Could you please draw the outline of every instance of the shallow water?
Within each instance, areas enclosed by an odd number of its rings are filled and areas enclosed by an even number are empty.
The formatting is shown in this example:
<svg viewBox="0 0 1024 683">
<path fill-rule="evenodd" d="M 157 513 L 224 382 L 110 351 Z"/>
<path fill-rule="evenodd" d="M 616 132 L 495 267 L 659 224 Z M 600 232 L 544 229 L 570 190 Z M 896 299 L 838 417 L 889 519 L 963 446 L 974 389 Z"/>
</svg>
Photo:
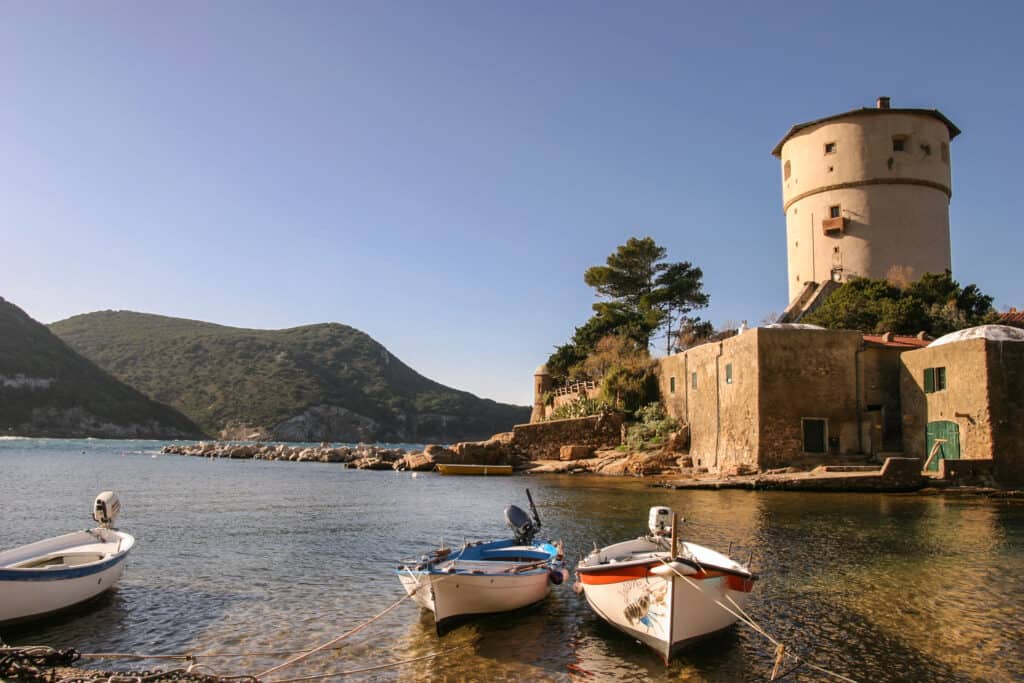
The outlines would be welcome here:
<svg viewBox="0 0 1024 683">
<path fill-rule="evenodd" d="M 641 534 L 650 505 L 668 504 L 685 516 L 687 539 L 748 559 L 761 575 L 749 611 L 771 633 L 818 664 L 860 681 L 991 681 L 1024 679 L 1024 603 L 1020 589 L 1024 566 L 1024 505 L 1016 502 L 902 495 L 757 493 L 742 491 L 670 491 L 651 488 L 642 480 L 562 476 L 471 478 L 348 470 L 337 464 L 236 461 L 157 455 L 157 442 L 30 440 L 0 439 L 0 493 L 4 522 L 0 527 L 0 549 L 89 526 L 90 505 L 97 491 L 115 489 L 124 505 L 119 525 L 138 539 L 119 587 L 72 616 L 0 632 L 9 644 L 44 643 L 88 652 L 179 653 L 258 653 L 297 650 L 318 645 L 375 615 L 403 595 L 392 570 L 397 562 L 439 543 L 505 536 L 501 510 L 511 502 L 526 507 L 523 488 L 530 486 L 548 534 L 563 539 L 570 558 L 592 547 Z M 270 679 L 359 669 L 459 648 L 441 657 L 363 674 L 365 679 L 454 681 L 581 680 L 765 681 L 773 663 L 770 643 L 742 626 L 679 657 L 670 666 L 600 621 L 566 583 L 541 605 L 520 613 L 476 620 L 438 639 L 429 616 L 408 600 L 335 650 L 314 657 Z M 259 655 L 245 658 L 210 658 L 201 661 L 222 674 L 257 673 L 283 660 Z M 97 669 L 170 667 L 169 662 L 94 662 Z M 822 680 L 821 674 L 800 668 L 784 680 Z"/>
</svg>

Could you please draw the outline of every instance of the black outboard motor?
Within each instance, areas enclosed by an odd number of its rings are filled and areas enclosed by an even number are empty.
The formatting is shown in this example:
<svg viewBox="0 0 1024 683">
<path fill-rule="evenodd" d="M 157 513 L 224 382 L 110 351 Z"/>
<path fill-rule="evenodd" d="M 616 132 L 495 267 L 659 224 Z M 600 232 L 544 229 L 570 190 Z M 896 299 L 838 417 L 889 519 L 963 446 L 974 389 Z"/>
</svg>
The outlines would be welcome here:
<svg viewBox="0 0 1024 683">
<path fill-rule="evenodd" d="M 531 545 L 534 537 L 538 530 L 533 521 L 525 511 L 514 505 L 509 505 L 504 512 L 506 522 L 513 531 L 517 544 L 522 545 Z"/>
<path fill-rule="evenodd" d="M 506 522 L 514 532 L 516 542 L 521 545 L 531 545 L 534 537 L 538 532 L 542 525 L 531 495 L 529 489 L 525 489 L 533 515 L 532 519 L 526 512 L 517 506 L 511 505 L 505 509 Z"/>
</svg>

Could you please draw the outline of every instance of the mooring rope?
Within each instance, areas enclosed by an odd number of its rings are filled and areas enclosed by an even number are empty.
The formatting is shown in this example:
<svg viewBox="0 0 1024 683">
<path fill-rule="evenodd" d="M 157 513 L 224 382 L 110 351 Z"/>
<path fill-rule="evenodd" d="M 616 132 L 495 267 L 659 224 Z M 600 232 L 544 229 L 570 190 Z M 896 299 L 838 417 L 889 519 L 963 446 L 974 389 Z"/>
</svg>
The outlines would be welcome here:
<svg viewBox="0 0 1024 683">
<path fill-rule="evenodd" d="M 776 664 L 776 672 L 780 658 L 787 656 L 813 669 L 847 683 L 858 683 L 855 680 L 812 663 L 805 658 L 797 655 L 784 649 L 784 645 L 753 620 L 729 595 L 725 596 L 736 606 L 740 613 L 733 610 L 716 598 L 711 598 L 714 603 L 775 645 L 777 653 Z M 674 573 L 700 592 L 705 593 L 695 582 L 675 568 L 671 562 L 662 557 L 656 558 Z M 777 680 L 777 676 L 772 679 Z"/>
<path fill-rule="evenodd" d="M 436 658 L 453 652 L 462 650 L 472 647 L 473 643 L 468 644 L 448 649 L 427 655 L 401 660 L 397 660 L 384 664 L 361 668 L 289 679 L 282 679 L 271 683 L 299 683 L 305 681 L 318 680 L 338 676 L 346 676 L 393 668 L 403 665 Z"/>
<path fill-rule="evenodd" d="M 429 579 L 426 583 L 419 583 L 404 596 L 368 620 L 331 640 L 317 647 L 307 651 L 280 664 L 256 675 L 256 678 L 261 679 L 280 670 L 297 663 L 323 650 L 327 649 L 341 641 L 361 631 L 377 620 L 393 610 L 406 600 L 414 596 L 416 592 L 425 585 L 430 585 Z M 438 581 L 442 581 L 448 577 L 443 577 Z"/>
</svg>

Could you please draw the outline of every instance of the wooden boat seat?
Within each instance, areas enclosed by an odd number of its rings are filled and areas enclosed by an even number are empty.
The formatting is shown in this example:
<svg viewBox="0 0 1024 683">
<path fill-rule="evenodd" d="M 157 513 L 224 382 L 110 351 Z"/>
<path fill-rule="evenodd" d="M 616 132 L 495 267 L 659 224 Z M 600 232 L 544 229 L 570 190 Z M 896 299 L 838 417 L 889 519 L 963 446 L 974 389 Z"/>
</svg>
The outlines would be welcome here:
<svg viewBox="0 0 1024 683">
<path fill-rule="evenodd" d="M 41 569 L 66 567 L 86 564 L 99 561 L 103 559 L 104 555 L 96 553 L 61 553 L 63 554 L 50 555 L 39 558 L 34 558 L 14 565 L 10 568 L 19 569 Z"/>
</svg>

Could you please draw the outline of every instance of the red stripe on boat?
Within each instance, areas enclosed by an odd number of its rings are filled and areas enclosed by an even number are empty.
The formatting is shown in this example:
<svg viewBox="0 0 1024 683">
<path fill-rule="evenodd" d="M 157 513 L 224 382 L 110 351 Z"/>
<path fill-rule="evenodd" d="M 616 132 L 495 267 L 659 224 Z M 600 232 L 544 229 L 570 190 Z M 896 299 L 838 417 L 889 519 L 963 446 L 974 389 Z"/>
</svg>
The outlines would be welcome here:
<svg viewBox="0 0 1024 683">
<path fill-rule="evenodd" d="M 578 575 L 582 583 L 586 585 L 603 585 L 635 580 L 657 575 L 652 574 L 651 569 L 659 565 L 661 563 L 652 563 L 645 565 L 635 565 L 627 567 L 614 567 L 579 571 Z M 718 577 L 724 577 L 728 589 L 740 592 L 751 592 L 753 588 L 753 580 L 719 571 L 700 571 L 693 574 L 685 575 L 689 579 L 698 581 Z"/>
<path fill-rule="evenodd" d="M 602 585 L 635 580 L 651 576 L 650 570 L 659 563 L 652 563 L 645 565 L 636 565 L 625 567 L 615 567 L 592 572 L 578 571 L 581 582 L 586 585 Z"/>
</svg>

